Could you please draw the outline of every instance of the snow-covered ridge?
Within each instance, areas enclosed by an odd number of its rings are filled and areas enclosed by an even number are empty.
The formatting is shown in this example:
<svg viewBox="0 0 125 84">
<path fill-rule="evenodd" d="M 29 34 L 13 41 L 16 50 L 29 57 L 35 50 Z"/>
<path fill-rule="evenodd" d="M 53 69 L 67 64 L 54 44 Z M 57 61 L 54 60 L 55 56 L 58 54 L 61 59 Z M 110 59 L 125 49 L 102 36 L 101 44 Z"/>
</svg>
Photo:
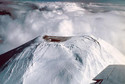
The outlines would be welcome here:
<svg viewBox="0 0 125 84">
<path fill-rule="evenodd" d="M 110 64 L 125 64 L 125 58 L 118 50 L 114 48 L 109 44 L 101 39 L 99 40 L 98 41 L 89 36 L 76 36 L 64 42 L 46 42 L 43 38 L 43 36 L 41 36 L 36 39 L 32 41 L 31 41 L 30 45 L 26 46 L 20 46 L 24 48 L 21 53 L 16 53 L 19 49 L 20 52 L 20 48 L 18 48 L 14 55 L 16 55 L 10 59 L 9 62 L 0 73 L 0 82 L 3 84 L 35 84 L 33 83 L 42 84 L 40 83 L 49 84 L 87 84 L 91 83 L 93 78 L 101 71 Z M 111 53 L 110 51 L 114 51 L 116 53 Z"/>
</svg>

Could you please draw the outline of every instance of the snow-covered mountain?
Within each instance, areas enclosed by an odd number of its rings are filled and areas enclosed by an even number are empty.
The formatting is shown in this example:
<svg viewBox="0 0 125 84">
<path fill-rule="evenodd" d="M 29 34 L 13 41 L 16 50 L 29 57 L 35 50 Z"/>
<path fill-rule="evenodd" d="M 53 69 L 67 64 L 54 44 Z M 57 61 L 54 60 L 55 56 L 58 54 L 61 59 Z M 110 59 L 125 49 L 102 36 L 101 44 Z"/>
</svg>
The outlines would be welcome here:
<svg viewBox="0 0 125 84">
<path fill-rule="evenodd" d="M 110 64 L 125 64 L 125 22 L 125 5 L 106 3 L 92 3 L 86 4 L 88 3 L 74 2 L 15 2 L 11 0 L 10 1 L 0 0 L 0 59 L 0 84 L 88 84 L 93 82 L 92 79 Z M 43 35 L 58 36 L 67 36 L 71 39 L 66 39 L 61 42 L 60 43 L 60 39 L 43 39 Z M 54 40 L 56 42 L 50 42 Z"/>
<path fill-rule="evenodd" d="M 88 36 L 73 36 L 69 39 L 67 41 L 61 42 L 48 42 L 43 39 L 43 36 L 39 36 L 39 37 L 23 45 L 4 54 L 0 55 L 0 61 L 5 60 L 6 60 L 4 65 L 0 64 L 2 65 L 0 69 L 0 83 L 3 84 L 53 84 L 88 84 L 93 82 L 92 79 L 110 64 L 125 64 L 125 57 L 116 49 L 106 42 L 104 40 L 100 39 L 98 41 L 92 37 Z"/>
</svg>

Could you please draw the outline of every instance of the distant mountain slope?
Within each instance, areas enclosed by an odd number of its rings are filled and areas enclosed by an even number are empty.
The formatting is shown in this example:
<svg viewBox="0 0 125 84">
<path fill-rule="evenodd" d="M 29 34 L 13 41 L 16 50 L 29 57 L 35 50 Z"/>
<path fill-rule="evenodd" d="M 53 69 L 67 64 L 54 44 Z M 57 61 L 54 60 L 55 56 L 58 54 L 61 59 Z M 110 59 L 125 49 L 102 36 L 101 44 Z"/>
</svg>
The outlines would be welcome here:
<svg viewBox="0 0 125 84">
<path fill-rule="evenodd" d="M 4 64 L 7 65 L 4 63 L 11 61 L 8 59 L 13 59 L 17 57 L 19 55 L 16 55 L 20 53 L 24 51 L 23 50 L 27 47 L 28 47 L 32 44 L 33 44 L 35 39 L 31 41 L 26 43 L 26 44 L 20 46 L 16 48 L 9 51 L 8 52 L 1 55 L 0 56 L 0 67 L 1 69 Z"/>
</svg>

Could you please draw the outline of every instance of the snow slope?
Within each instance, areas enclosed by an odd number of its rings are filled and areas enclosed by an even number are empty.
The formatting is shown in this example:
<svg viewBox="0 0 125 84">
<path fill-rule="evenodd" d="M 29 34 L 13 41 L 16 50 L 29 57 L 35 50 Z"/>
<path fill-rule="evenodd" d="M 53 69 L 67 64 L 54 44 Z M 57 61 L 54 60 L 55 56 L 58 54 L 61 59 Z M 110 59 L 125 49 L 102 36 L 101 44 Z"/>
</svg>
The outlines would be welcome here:
<svg viewBox="0 0 125 84">
<path fill-rule="evenodd" d="M 35 84 L 33 83 L 42 84 L 40 83 L 47 84 L 87 84 L 92 83 L 92 79 L 100 72 L 110 64 L 125 64 L 125 57 L 116 49 L 106 42 L 104 40 L 100 39 L 98 41 L 93 38 L 89 36 L 74 36 L 70 39 L 64 42 L 57 43 L 55 42 L 47 42 L 43 40 L 41 36 L 27 44 L 24 45 L 16 49 L 16 51 L 12 58 L 4 65 L 4 68 L 1 68 L 0 77 L 0 82 L 3 84 Z M 17 53 L 18 50 L 19 52 L 22 47 L 24 49 L 19 53 Z M 4 54 L 0 56 L 5 56 L 5 54 Z"/>
</svg>

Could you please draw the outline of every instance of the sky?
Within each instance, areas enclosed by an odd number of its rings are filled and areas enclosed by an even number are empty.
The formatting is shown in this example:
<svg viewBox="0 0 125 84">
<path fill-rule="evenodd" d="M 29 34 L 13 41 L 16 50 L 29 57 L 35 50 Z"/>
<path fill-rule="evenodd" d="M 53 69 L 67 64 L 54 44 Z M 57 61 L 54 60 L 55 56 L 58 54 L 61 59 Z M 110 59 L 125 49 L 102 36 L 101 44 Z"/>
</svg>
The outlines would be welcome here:
<svg viewBox="0 0 125 84">
<path fill-rule="evenodd" d="M 42 1 L 47 2 L 45 1 L 49 2 L 48 1 L 52 2 L 57 1 L 66 1 L 75 2 L 73 1 L 78 2 L 89 2 L 87 3 L 91 2 L 104 3 L 110 3 L 121 4 L 125 4 L 125 0 L 16 0 L 14 1 Z M 1 2 L 2 0 L 0 0 Z M 14 0 L 12 0 L 13 2 Z M 4 1 L 6 0 L 3 0 Z M 11 0 L 10 0 L 10 1 L 11 1 Z"/>
</svg>

